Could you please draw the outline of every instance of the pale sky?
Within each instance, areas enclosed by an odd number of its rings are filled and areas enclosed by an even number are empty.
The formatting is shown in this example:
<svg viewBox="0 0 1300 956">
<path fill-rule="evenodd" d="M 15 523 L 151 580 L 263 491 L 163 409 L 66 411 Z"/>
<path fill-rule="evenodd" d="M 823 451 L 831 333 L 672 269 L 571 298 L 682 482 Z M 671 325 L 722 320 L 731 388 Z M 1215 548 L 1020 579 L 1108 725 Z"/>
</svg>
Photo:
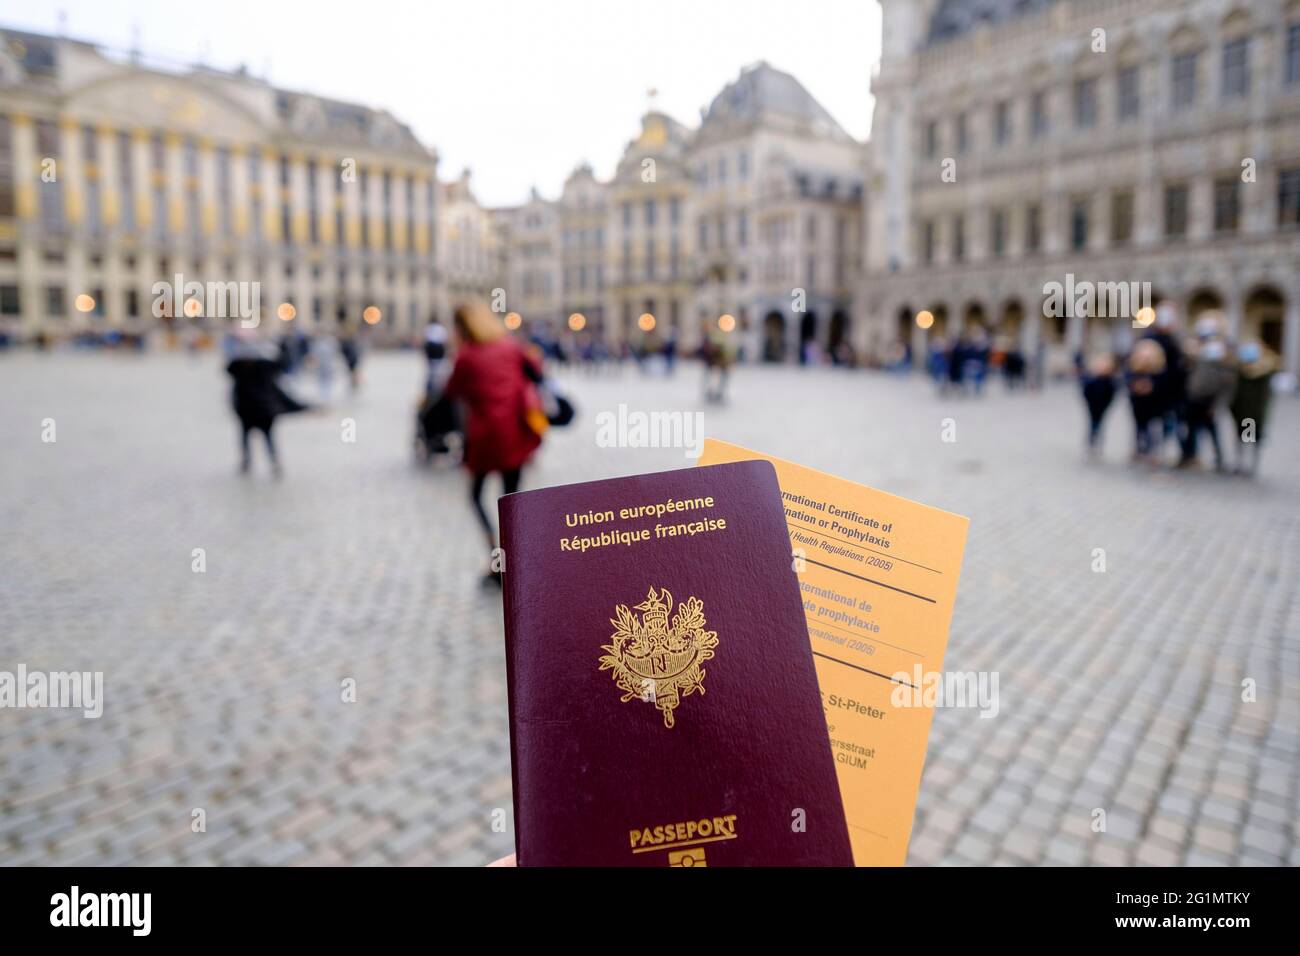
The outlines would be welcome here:
<svg viewBox="0 0 1300 956">
<path fill-rule="evenodd" d="M 224 68 L 247 67 L 277 86 L 385 108 L 440 152 L 439 177 L 453 178 L 469 165 L 478 199 L 492 206 L 525 200 L 531 185 L 553 199 L 573 166 L 587 160 L 601 178 L 611 174 L 625 145 L 635 135 L 652 87 L 658 90 L 657 106 L 684 123 L 697 125 L 701 108 L 746 65 L 761 59 L 796 76 L 852 136 L 865 139 L 870 126 L 869 76 L 880 51 L 880 11 L 876 0 L 473 0 L 451 3 L 440 0 L 324 0 L 312 3 L 277 0 L 60 0 L 27 4 L 5 0 L 0 25 L 55 34 L 62 10 L 66 35 L 127 50 L 137 35 L 144 54 Z"/>
</svg>

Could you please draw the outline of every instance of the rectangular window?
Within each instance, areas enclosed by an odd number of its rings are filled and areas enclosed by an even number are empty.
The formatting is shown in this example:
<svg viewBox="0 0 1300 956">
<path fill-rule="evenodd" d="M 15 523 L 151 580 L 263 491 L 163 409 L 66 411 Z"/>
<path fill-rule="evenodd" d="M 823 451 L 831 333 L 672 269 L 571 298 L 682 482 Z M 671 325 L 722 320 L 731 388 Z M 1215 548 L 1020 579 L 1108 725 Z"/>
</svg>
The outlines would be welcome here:
<svg viewBox="0 0 1300 956">
<path fill-rule="evenodd" d="M 923 261 L 927 264 L 932 264 L 934 261 L 935 247 L 935 223 L 931 220 L 924 221 L 922 234 L 923 238 L 922 247 L 922 253 Z"/>
<path fill-rule="evenodd" d="M 652 281 L 656 278 L 656 259 L 655 242 L 653 238 L 647 238 L 645 241 L 645 275 L 647 280 Z"/>
<path fill-rule="evenodd" d="M 1172 105 L 1175 110 L 1187 109 L 1195 103 L 1197 92 L 1197 70 L 1198 52 L 1192 51 L 1176 55 L 1172 61 Z"/>
<path fill-rule="evenodd" d="M 1075 251 L 1081 251 L 1087 248 L 1089 236 L 1089 202 L 1085 199 L 1076 199 L 1071 204 L 1071 248 Z"/>
<path fill-rule="evenodd" d="M 1030 104 L 1030 129 L 1032 138 L 1037 139 L 1045 136 L 1049 129 L 1049 118 L 1047 104 L 1047 92 L 1043 90 L 1038 90 L 1031 95 Z"/>
<path fill-rule="evenodd" d="M 933 158 L 937 155 L 938 147 L 938 125 L 936 121 L 932 120 L 926 123 L 925 130 L 924 148 L 926 157 Z"/>
<path fill-rule="evenodd" d="M 991 222 L 991 243 L 993 258 L 1001 258 L 1005 255 L 1006 235 L 1006 221 L 1005 214 L 1002 210 L 997 210 L 993 214 Z"/>
<path fill-rule="evenodd" d="M 680 197 L 674 196 L 670 198 L 670 223 L 673 225 L 678 225 L 680 221 L 681 205 Z"/>
<path fill-rule="evenodd" d="M 632 204 L 626 201 L 622 203 L 622 213 L 623 227 L 625 230 L 632 228 Z"/>
<path fill-rule="evenodd" d="M 737 241 L 739 246 L 743 248 L 747 246 L 748 238 L 748 216 L 747 212 L 742 210 L 738 215 L 737 224 Z"/>
<path fill-rule="evenodd" d="M 1214 186 L 1214 233 L 1225 234 L 1234 233 L 1239 230 L 1241 209 L 1239 185 L 1240 181 L 1236 175 L 1216 180 Z"/>
<path fill-rule="evenodd" d="M 1011 104 L 1007 101 L 1000 101 L 995 108 L 994 137 L 997 145 L 1002 146 L 1007 144 L 1011 138 Z"/>
<path fill-rule="evenodd" d="M 1113 245 L 1120 246 L 1128 244 L 1132 239 L 1134 220 L 1134 193 L 1129 190 L 1120 190 L 1112 194 L 1111 205 L 1110 240 Z"/>
<path fill-rule="evenodd" d="M 964 229 L 964 217 L 959 215 L 954 218 L 952 248 L 953 256 L 953 260 L 957 262 L 963 261 L 965 252 Z"/>
<path fill-rule="evenodd" d="M 967 114 L 963 112 L 957 115 L 955 122 L 955 129 L 956 147 L 958 154 L 963 154 L 967 152 L 969 145 L 969 132 Z"/>
<path fill-rule="evenodd" d="M 1292 23 L 1287 28 L 1287 35 L 1284 74 L 1284 82 L 1288 85 L 1295 85 L 1300 84 L 1300 23 Z"/>
<path fill-rule="evenodd" d="M 1140 68 L 1135 65 L 1120 69 L 1117 84 L 1117 116 L 1122 121 L 1133 119 L 1139 116 L 1141 95 L 1140 90 Z"/>
<path fill-rule="evenodd" d="M 12 316 L 21 314 L 19 287 L 13 284 L 0 285 L 0 314 Z"/>
<path fill-rule="evenodd" d="M 63 317 L 65 310 L 65 295 L 63 286 L 50 285 L 46 287 L 46 314 L 50 317 Z"/>
<path fill-rule="evenodd" d="M 1186 236 L 1188 227 L 1189 190 L 1185 184 L 1166 186 L 1165 192 L 1164 215 L 1165 235 L 1170 238 L 1181 238 Z"/>
<path fill-rule="evenodd" d="M 1035 204 L 1026 208 L 1025 247 L 1027 252 L 1036 253 L 1041 250 L 1041 211 L 1039 206 Z"/>
<path fill-rule="evenodd" d="M 1225 42 L 1222 53 L 1222 95 L 1224 99 L 1242 98 L 1248 95 L 1250 86 L 1249 38 L 1244 37 Z"/>
<path fill-rule="evenodd" d="M 742 181 L 747 179 L 749 174 L 749 158 L 747 152 L 742 151 L 738 155 L 737 160 L 738 176 Z"/>
<path fill-rule="evenodd" d="M 652 198 L 644 200 L 644 215 L 645 225 L 649 228 L 653 228 L 656 223 L 656 201 Z"/>
<path fill-rule="evenodd" d="M 1297 229 L 1300 225 L 1300 167 L 1279 170 L 1278 181 L 1278 224 L 1280 228 Z"/>
<path fill-rule="evenodd" d="M 1074 111 L 1076 128 L 1090 128 L 1096 125 L 1097 119 L 1097 78 L 1084 78 L 1076 81 L 1074 87 Z"/>
</svg>

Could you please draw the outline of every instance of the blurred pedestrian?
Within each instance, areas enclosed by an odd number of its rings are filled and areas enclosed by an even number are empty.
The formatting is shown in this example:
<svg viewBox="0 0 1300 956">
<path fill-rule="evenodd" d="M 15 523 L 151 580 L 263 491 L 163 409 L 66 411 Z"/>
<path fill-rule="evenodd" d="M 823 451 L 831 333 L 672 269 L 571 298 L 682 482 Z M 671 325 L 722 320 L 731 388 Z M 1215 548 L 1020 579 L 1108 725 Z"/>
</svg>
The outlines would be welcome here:
<svg viewBox="0 0 1300 956">
<path fill-rule="evenodd" d="M 448 454 L 452 450 L 451 437 L 460 430 L 455 404 L 446 392 L 446 385 L 451 375 L 452 365 L 449 355 L 447 330 L 439 323 L 433 321 L 425 330 L 424 350 L 427 361 L 424 390 L 417 409 L 416 454 L 421 462 L 427 464 L 435 455 Z"/>
<path fill-rule="evenodd" d="M 1094 355 L 1086 364 L 1080 375 L 1083 396 L 1089 414 L 1088 452 L 1091 457 L 1096 457 L 1100 453 L 1101 437 L 1101 426 L 1106 412 L 1113 401 L 1116 391 L 1116 364 L 1112 355 Z"/>
<path fill-rule="evenodd" d="M 1216 422 L 1218 412 L 1231 400 L 1237 381 L 1237 370 L 1224 333 L 1224 324 L 1219 313 L 1206 313 L 1197 323 L 1197 341 L 1189 358 L 1186 382 L 1185 429 L 1180 467 L 1191 467 L 1197 462 L 1199 433 L 1207 432 L 1213 445 L 1217 470 L 1225 470 L 1226 464 Z"/>
<path fill-rule="evenodd" d="M 927 355 L 927 370 L 933 382 L 941 393 L 945 390 L 948 373 L 948 348 L 942 336 L 936 335 L 929 340 Z"/>
<path fill-rule="evenodd" d="M 1159 445 L 1158 432 L 1161 427 L 1161 403 L 1156 384 L 1158 378 L 1165 370 L 1165 353 L 1158 343 L 1151 339 L 1141 339 L 1136 343 L 1128 358 L 1126 381 L 1134 422 L 1135 436 L 1133 457 L 1135 461 L 1155 462 Z"/>
<path fill-rule="evenodd" d="M 315 367 L 319 397 L 322 403 L 328 403 L 332 396 L 332 387 L 340 354 L 338 343 L 330 333 L 319 333 L 311 339 L 309 348 L 310 360 Z"/>
<path fill-rule="evenodd" d="M 1229 406 L 1233 421 L 1236 472 L 1253 477 L 1258 468 L 1260 448 L 1265 436 L 1265 426 L 1272 398 L 1272 380 L 1278 369 L 1277 358 L 1259 343 L 1254 341 L 1241 344 L 1239 349 L 1237 378 L 1233 395 Z"/>
<path fill-rule="evenodd" d="M 704 398 L 708 402 L 718 404 L 725 402 L 730 370 L 734 357 L 727 334 L 716 328 L 711 328 L 703 344 L 703 354 L 705 365 Z"/>
<path fill-rule="evenodd" d="M 1164 354 L 1164 369 L 1154 380 L 1154 392 L 1161 428 L 1157 441 L 1156 453 L 1163 450 L 1164 444 L 1171 440 L 1180 445 L 1186 441 L 1187 421 L 1187 400 L 1186 396 L 1187 360 L 1179 340 L 1177 308 L 1170 302 L 1162 302 L 1157 306 L 1153 327 L 1143 336 L 1159 345 Z"/>
<path fill-rule="evenodd" d="M 309 407 L 296 400 L 280 387 L 278 380 L 283 371 L 273 347 L 241 330 L 231 348 L 231 358 L 225 369 L 232 379 L 232 405 L 241 427 L 241 453 L 240 474 L 248 474 L 251 467 L 250 434 L 255 431 L 262 432 L 274 475 L 278 479 L 283 475 L 273 436 L 273 426 L 276 418 L 281 415 L 305 410 Z"/>
<path fill-rule="evenodd" d="M 453 369 L 445 388 L 446 395 L 462 402 L 466 410 L 464 462 L 471 476 L 471 500 L 491 552 L 497 547 L 496 531 L 482 501 L 485 482 L 492 473 L 501 473 L 504 495 L 513 493 L 519 489 L 521 470 L 539 446 L 547 424 L 535 383 L 541 380 L 541 363 L 509 336 L 501 320 L 483 305 L 461 305 L 453 313 L 458 346 Z M 488 573 L 488 580 L 500 584 L 500 571 L 493 567 Z"/>
<path fill-rule="evenodd" d="M 361 379 L 359 368 L 361 357 L 361 346 L 357 332 L 349 329 L 344 336 L 339 339 L 339 350 L 347 370 L 350 392 L 355 393 L 359 388 Z"/>
</svg>

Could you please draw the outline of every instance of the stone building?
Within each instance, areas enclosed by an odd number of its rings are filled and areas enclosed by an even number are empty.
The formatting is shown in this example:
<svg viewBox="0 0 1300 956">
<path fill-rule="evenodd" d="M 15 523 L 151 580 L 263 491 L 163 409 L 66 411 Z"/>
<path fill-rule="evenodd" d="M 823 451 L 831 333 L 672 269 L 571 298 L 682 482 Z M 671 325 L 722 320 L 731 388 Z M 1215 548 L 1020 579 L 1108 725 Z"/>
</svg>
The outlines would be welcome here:
<svg viewBox="0 0 1300 956">
<path fill-rule="evenodd" d="M 259 301 L 261 325 L 288 317 L 309 327 L 338 328 L 366 319 L 388 336 L 405 337 L 426 322 L 436 303 L 435 236 L 436 153 L 422 145 L 407 127 L 383 111 L 278 89 L 243 72 L 161 66 L 132 55 L 118 56 L 88 43 L 4 29 L 0 34 L 0 322 L 24 335 L 41 329 L 59 335 L 90 329 L 146 330 L 181 313 L 197 320 L 237 311 L 231 296 Z M 160 305 L 159 283 L 172 283 L 184 297 Z"/>
<path fill-rule="evenodd" d="M 557 315 L 566 318 L 574 314 L 581 314 L 592 334 L 604 334 L 606 318 L 605 297 L 606 267 L 607 188 L 595 178 L 591 166 L 584 163 L 574 170 L 566 180 L 558 205 L 558 227 L 560 235 L 560 266 Z"/>
<path fill-rule="evenodd" d="M 529 326 L 540 324 L 558 332 L 566 316 L 562 311 L 561 215 L 558 202 L 545 199 L 534 187 L 527 202 L 518 206 L 493 209 L 491 215 L 504 253 L 505 301 L 499 304 L 505 311 L 518 313 Z"/>
<path fill-rule="evenodd" d="M 439 284 L 438 316 L 444 323 L 450 321 L 451 311 L 459 303 L 472 301 L 491 302 L 493 290 L 504 287 L 504 251 L 490 211 L 479 203 L 472 190 L 470 170 L 465 169 L 459 179 L 440 183 L 437 207 L 438 232 L 437 253 Z"/>
<path fill-rule="evenodd" d="M 695 131 L 652 108 L 642 117 L 640 133 L 628 144 L 611 181 L 602 184 L 583 165 L 569 179 L 557 203 L 534 196 L 527 205 L 495 212 L 506 234 L 508 308 L 558 327 L 574 312 L 582 313 L 590 329 L 614 341 L 641 342 L 648 314 L 656 339 L 673 335 L 683 349 L 693 350 L 724 313 L 734 317 L 736 338 L 749 357 L 780 361 L 804 356 L 807 343 L 841 356 L 852 337 L 854 296 L 859 284 L 862 258 L 863 150 L 793 77 L 761 62 L 746 69 L 713 100 Z"/>
<path fill-rule="evenodd" d="M 716 321 L 718 314 L 733 313 L 749 355 L 773 361 L 804 358 L 806 345 L 814 344 L 825 352 L 838 353 L 850 339 L 854 297 L 860 278 L 863 196 L 863 150 L 794 77 L 762 62 L 747 68 L 713 99 L 690 143 L 686 161 L 693 173 L 691 209 L 697 316 L 701 322 Z"/>
<path fill-rule="evenodd" d="M 1173 300 L 1190 320 L 1208 308 L 1222 309 L 1239 338 L 1258 338 L 1283 356 L 1288 370 L 1300 370 L 1300 2 L 1270 0 L 883 0 L 883 54 L 877 79 L 869 164 L 868 267 L 860 295 L 865 347 L 880 352 L 901 339 L 910 342 L 918 362 L 929 339 L 979 325 L 1033 351 L 1040 345 L 1063 368 L 1075 350 L 1122 346 L 1131 334 L 1133 313 L 1147 301 Z M 1085 283 L 1141 293 L 1137 298 L 1109 295 L 1081 308 L 1043 311 L 1054 285 Z M 919 328 L 915 317 L 924 309 L 929 330 Z"/>
<path fill-rule="evenodd" d="M 699 328 L 686 328 L 693 320 L 694 279 L 689 211 L 692 183 L 684 157 L 691 131 L 661 111 L 652 109 L 642 116 L 640 132 L 626 147 L 609 186 L 609 216 L 607 232 L 610 237 L 606 307 L 617 336 L 635 341 L 644 334 L 637 323 L 647 313 L 655 318 L 654 335 L 689 341 L 698 340 Z"/>
</svg>

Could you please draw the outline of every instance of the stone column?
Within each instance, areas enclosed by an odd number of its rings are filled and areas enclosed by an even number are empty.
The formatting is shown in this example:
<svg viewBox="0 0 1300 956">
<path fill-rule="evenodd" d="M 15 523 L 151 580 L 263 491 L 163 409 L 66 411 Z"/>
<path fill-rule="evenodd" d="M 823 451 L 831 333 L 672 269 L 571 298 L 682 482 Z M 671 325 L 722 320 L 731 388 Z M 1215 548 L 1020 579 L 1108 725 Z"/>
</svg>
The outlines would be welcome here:
<svg viewBox="0 0 1300 956">
<path fill-rule="evenodd" d="M 41 263 L 38 243 L 30 241 L 38 227 L 40 170 L 36 149 L 35 126 L 30 116 L 15 113 L 11 118 L 12 146 L 14 170 L 15 206 L 18 222 L 18 238 L 17 247 L 20 306 L 20 319 L 25 334 L 34 333 L 44 322 L 45 305 L 41 292 Z"/>
<path fill-rule="evenodd" d="M 84 237 L 84 194 L 85 190 L 82 140 L 80 125 L 72 117 L 61 117 L 59 121 L 59 155 L 57 161 L 57 176 L 63 199 L 65 270 L 65 306 L 70 308 L 69 314 L 77 326 L 91 325 L 94 321 L 93 313 L 80 313 L 73 306 L 78 295 L 94 294 L 89 280 Z M 104 304 L 96 300 L 96 309 L 102 309 Z"/>
<path fill-rule="evenodd" d="M 107 246 L 114 251 L 118 248 L 120 208 L 118 189 L 121 175 L 116 137 L 113 128 L 100 125 L 96 130 L 97 180 L 99 188 L 99 213 L 101 234 L 108 240 Z M 120 255 L 110 254 L 105 256 L 103 268 L 104 278 L 104 304 L 105 314 L 110 324 L 120 327 L 126 322 L 125 292 L 131 279 L 124 275 Z"/>
</svg>

